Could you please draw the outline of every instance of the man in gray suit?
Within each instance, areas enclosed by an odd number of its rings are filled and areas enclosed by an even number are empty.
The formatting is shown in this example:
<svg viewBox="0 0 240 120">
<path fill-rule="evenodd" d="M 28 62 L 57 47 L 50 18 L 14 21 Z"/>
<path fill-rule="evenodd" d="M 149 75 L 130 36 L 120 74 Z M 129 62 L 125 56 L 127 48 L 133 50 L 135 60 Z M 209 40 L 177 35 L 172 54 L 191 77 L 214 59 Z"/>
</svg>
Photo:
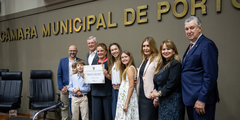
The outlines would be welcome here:
<svg viewBox="0 0 240 120">
<path fill-rule="evenodd" d="M 86 56 L 87 60 L 86 62 L 87 64 L 85 65 L 92 65 L 93 62 L 98 60 L 97 51 L 96 52 L 96 47 L 98 43 L 96 39 L 96 37 L 92 36 L 91 36 L 87 39 L 87 43 L 88 45 L 89 51 Z M 87 96 L 88 96 L 89 112 L 89 120 L 92 120 L 92 104 L 91 95 L 91 91 L 89 91 Z"/>
</svg>

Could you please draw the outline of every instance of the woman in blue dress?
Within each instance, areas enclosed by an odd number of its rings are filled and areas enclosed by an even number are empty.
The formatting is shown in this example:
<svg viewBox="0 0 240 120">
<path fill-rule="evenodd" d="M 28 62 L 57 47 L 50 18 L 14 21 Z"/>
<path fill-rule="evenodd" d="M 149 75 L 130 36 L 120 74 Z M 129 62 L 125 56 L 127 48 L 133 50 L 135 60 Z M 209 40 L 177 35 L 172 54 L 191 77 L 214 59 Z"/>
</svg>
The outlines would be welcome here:
<svg viewBox="0 0 240 120">
<path fill-rule="evenodd" d="M 182 100 L 181 87 L 181 61 L 179 57 L 178 56 L 178 52 L 176 47 L 173 41 L 171 40 L 165 40 L 161 43 L 159 53 L 159 59 L 158 63 L 153 80 L 154 80 L 154 85 L 155 89 L 151 92 L 151 98 L 157 98 L 159 99 L 159 103 L 158 120 L 184 120 L 184 108 L 185 108 Z"/>
</svg>

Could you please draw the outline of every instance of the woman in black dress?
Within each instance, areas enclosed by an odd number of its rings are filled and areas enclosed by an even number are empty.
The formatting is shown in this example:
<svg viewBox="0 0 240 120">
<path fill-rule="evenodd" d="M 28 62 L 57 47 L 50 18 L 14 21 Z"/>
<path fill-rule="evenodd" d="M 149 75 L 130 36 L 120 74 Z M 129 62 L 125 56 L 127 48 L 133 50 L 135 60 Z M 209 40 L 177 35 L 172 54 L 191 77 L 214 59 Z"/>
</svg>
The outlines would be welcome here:
<svg viewBox="0 0 240 120">
<path fill-rule="evenodd" d="M 137 77 L 138 82 L 137 83 L 137 90 L 139 98 L 139 114 L 140 120 L 157 120 L 157 112 L 157 105 L 154 106 L 153 103 L 154 100 L 151 99 L 150 94 L 151 92 L 154 88 L 153 78 L 155 70 L 157 66 L 157 59 L 158 52 L 155 40 L 151 37 L 146 37 L 142 42 L 141 46 L 142 62 L 139 68 L 138 74 Z"/>
<path fill-rule="evenodd" d="M 157 98 L 159 99 L 159 103 L 158 120 L 183 120 L 184 118 L 184 105 L 182 100 L 181 87 L 181 61 L 179 57 L 178 56 L 178 52 L 176 47 L 173 41 L 171 40 L 165 40 L 161 43 L 159 53 L 159 59 L 157 67 L 155 73 L 153 80 L 154 78 L 154 84 L 155 88 L 151 93 L 151 97 L 153 98 Z"/>
</svg>

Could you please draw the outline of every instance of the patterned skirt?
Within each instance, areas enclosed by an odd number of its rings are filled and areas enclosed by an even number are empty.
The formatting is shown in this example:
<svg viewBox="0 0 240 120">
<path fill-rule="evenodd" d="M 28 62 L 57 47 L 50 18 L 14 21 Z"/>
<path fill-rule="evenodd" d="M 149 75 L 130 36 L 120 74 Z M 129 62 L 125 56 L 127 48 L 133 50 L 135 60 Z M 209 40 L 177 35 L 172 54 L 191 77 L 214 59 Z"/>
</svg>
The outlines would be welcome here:
<svg viewBox="0 0 240 120">
<path fill-rule="evenodd" d="M 174 92 L 169 95 L 164 97 L 160 97 L 159 100 L 159 107 L 158 116 L 158 120 L 184 120 L 185 111 L 185 107 L 182 100 L 182 96 L 181 93 L 175 92 Z"/>
</svg>

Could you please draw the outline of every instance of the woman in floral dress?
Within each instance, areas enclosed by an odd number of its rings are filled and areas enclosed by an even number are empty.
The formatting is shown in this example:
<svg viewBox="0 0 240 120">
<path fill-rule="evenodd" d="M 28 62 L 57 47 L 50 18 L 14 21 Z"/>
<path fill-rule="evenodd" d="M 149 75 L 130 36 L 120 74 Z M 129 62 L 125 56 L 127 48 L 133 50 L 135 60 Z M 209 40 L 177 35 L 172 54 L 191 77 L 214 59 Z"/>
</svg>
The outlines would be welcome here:
<svg viewBox="0 0 240 120">
<path fill-rule="evenodd" d="M 115 120 L 139 120 L 138 101 L 137 93 L 135 88 L 134 85 L 134 80 L 136 76 L 137 73 L 134 60 L 132 55 L 131 53 L 127 51 L 123 51 L 121 55 L 121 66 L 120 70 L 121 76 L 121 85 L 120 85 L 118 98 L 116 114 Z"/>
</svg>

